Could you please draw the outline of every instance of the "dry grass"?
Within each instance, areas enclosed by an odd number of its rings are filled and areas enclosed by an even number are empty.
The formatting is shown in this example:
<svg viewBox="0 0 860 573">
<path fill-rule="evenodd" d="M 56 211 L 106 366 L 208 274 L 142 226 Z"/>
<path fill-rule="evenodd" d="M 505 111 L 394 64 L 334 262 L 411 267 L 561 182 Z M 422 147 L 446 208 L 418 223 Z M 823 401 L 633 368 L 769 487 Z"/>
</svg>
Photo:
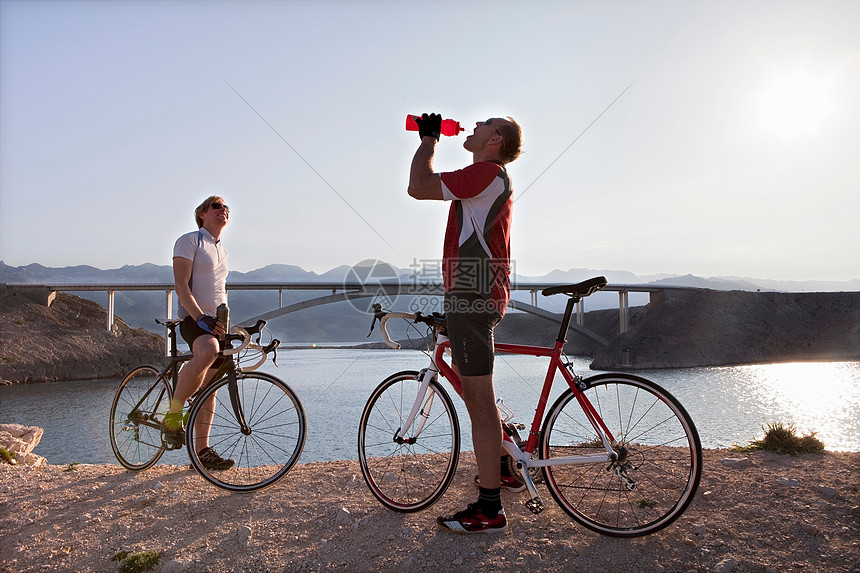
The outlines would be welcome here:
<svg viewBox="0 0 860 573">
<path fill-rule="evenodd" d="M 824 451 L 824 443 L 815 437 L 815 432 L 803 436 L 799 436 L 793 424 L 786 425 L 779 422 L 762 427 L 765 433 L 761 440 L 751 440 L 747 446 L 732 445 L 732 449 L 739 451 L 766 450 L 778 453 L 795 455 L 802 453 Z"/>
</svg>

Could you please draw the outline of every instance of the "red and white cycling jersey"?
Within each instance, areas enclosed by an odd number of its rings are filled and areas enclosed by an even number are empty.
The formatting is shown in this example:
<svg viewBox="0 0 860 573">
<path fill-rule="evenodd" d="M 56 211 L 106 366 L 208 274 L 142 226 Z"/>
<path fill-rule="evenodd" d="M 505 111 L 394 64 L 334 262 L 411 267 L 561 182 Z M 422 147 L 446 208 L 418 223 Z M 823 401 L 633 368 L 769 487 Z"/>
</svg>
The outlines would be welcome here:
<svg viewBox="0 0 860 573">
<path fill-rule="evenodd" d="M 493 162 L 480 162 L 460 170 L 440 174 L 444 200 L 452 200 L 444 242 L 443 257 L 443 273 L 446 292 L 476 293 L 489 300 L 502 315 L 510 298 L 510 235 L 512 204 L 512 192 L 511 183 L 504 166 Z"/>
</svg>

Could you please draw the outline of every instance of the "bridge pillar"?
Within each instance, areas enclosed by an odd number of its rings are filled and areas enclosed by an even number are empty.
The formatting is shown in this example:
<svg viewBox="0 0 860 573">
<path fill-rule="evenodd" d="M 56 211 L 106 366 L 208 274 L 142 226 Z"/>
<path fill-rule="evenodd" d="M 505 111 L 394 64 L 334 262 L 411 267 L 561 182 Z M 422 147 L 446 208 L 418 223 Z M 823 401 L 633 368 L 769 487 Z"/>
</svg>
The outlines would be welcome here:
<svg viewBox="0 0 860 573">
<path fill-rule="evenodd" d="M 628 291 L 619 291 L 620 332 L 623 333 L 627 331 L 629 327 L 629 308 Z"/>
<path fill-rule="evenodd" d="M 107 316 L 107 328 L 108 332 L 111 332 L 114 324 L 114 290 L 107 290 L 108 297 Z"/>
<path fill-rule="evenodd" d="M 166 317 L 168 320 L 172 318 L 172 301 L 173 289 L 166 289 Z M 167 327 L 165 326 L 164 330 L 165 352 L 165 356 L 170 356 L 170 349 L 169 332 Z"/>
</svg>

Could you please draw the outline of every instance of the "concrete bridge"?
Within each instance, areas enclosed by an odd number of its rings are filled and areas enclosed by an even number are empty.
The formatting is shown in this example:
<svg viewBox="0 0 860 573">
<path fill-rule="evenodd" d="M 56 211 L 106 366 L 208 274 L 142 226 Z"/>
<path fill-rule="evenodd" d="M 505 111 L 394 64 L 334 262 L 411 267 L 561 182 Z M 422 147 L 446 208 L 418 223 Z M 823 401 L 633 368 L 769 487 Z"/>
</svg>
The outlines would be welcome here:
<svg viewBox="0 0 860 573">
<path fill-rule="evenodd" d="M 269 320 L 287 314 L 325 304 L 374 297 L 391 297 L 407 295 L 443 296 L 443 285 L 439 282 L 345 282 L 233 283 L 226 283 L 227 291 L 248 290 L 279 290 L 279 307 L 257 316 L 241 320 L 239 324 L 252 324 L 259 319 Z M 112 330 L 114 322 L 114 294 L 118 291 L 161 291 L 165 293 L 165 317 L 172 318 L 174 283 L 116 283 L 112 284 L 10 284 L 5 286 L 16 290 L 49 307 L 57 292 L 96 291 L 107 292 L 108 298 L 106 328 Z M 651 304 L 662 302 L 668 291 L 699 290 L 694 287 L 608 284 L 602 291 L 618 292 L 620 333 L 629 329 L 629 293 L 648 293 Z M 514 309 L 532 314 L 559 323 L 560 315 L 540 308 L 538 304 L 539 294 L 543 289 L 568 283 L 516 283 L 511 285 L 512 291 L 529 291 L 531 298 L 530 304 L 512 299 L 509 306 Z M 570 328 L 603 345 L 609 344 L 603 337 L 582 326 L 584 311 L 584 300 L 577 304 L 575 319 Z M 283 291 L 321 291 L 329 294 L 307 299 L 287 306 L 283 306 Z"/>
</svg>

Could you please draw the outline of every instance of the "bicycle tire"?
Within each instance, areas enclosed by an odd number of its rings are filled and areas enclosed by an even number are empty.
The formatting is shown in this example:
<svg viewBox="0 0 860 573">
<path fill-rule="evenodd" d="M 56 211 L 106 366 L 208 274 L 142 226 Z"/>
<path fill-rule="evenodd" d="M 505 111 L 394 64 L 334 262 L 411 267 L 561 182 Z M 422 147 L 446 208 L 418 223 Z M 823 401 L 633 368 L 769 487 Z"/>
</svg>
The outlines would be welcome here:
<svg viewBox="0 0 860 573">
<path fill-rule="evenodd" d="M 233 492 L 251 492 L 270 486 L 286 474 L 298 461 L 304 446 L 306 435 L 306 419 L 302 404 L 295 392 L 279 378 L 263 372 L 252 372 L 237 374 L 238 395 L 249 431 L 244 434 L 234 412 L 229 393 L 228 378 L 224 377 L 209 385 L 193 403 L 186 429 L 187 436 L 186 445 L 192 465 L 205 479 L 214 485 Z M 210 470 L 203 465 L 195 448 L 196 434 L 195 423 L 209 398 L 214 398 L 214 414 L 209 434 L 209 443 L 224 459 L 234 459 L 236 465 L 226 470 Z"/>
<path fill-rule="evenodd" d="M 597 463 L 548 466 L 543 468 L 546 485 L 559 506 L 575 520 L 589 529 L 608 536 L 633 537 L 654 533 L 670 524 L 682 514 L 692 500 L 698 487 L 702 468 L 702 448 L 695 425 L 684 408 L 670 393 L 645 378 L 623 374 L 598 374 L 581 382 L 582 391 L 615 438 L 613 448 L 620 457 L 617 462 L 606 461 Z M 553 403 L 542 429 L 540 454 L 543 459 L 606 452 L 573 392 L 569 388 Z"/>
<path fill-rule="evenodd" d="M 374 496 L 385 506 L 397 512 L 408 513 L 420 511 L 435 503 L 451 483 L 458 463 L 460 444 L 460 433 L 458 417 L 448 393 L 436 380 L 431 381 L 423 407 L 429 406 L 429 411 L 422 410 L 413 424 L 413 430 L 421 420 L 425 421 L 420 436 L 409 435 L 405 441 L 397 442 L 394 438 L 413 405 L 421 383 L 418 371 L 403 371 L 388 377 L 371 394 L 360 418 L 358 441 L 358 456 L 363 477 Z"/>
<path fill-rule="evenodd" d="M 139 366 L 126 375 L 115 395 L 110 412 L 109 432 L 111 448 L 120 464 L 130 471 L 141 471 L 154 465 L 162 456 L 166 448 L 162 436 L 161 421 L 168 408 L 173 391 L 167 379 L 159 374 L 159 370 L 152 366 Z"/>
</svg>

